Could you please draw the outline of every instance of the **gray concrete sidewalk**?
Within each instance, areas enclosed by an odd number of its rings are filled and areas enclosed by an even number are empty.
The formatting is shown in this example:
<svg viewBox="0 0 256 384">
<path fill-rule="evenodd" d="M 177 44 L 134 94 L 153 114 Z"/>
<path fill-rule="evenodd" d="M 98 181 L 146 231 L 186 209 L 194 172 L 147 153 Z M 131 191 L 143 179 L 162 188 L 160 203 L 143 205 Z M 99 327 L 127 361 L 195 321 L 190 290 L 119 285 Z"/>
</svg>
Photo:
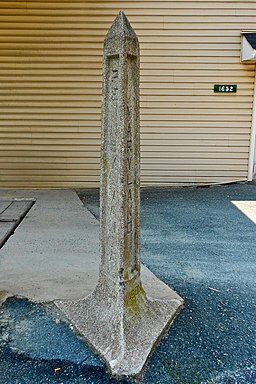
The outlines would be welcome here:
<svg viewBox="0 0 256 384">
<path fill-rule="evenodd" d="M 0 190 L 0 197 L 33 198 L 37 201 L 11 237 L 0 251 L 0 291 L 6 291 L 12 295 L 25 297 L 36 302 L 47 302 L 60 299 L 67 300 L 79 299 L 87 296 L 94 288 L 98 280 L 99 262 L 99 222 L 83 205 L 75 191 L 69 190 Z M 145 267 L 142 267 L 142 281 L 147 292 L 157 298 L 170 298 L 171 290 Z M 176 298 L 175 292 L 172 298 Z"/>
<path fill-rule="evenodd" d="M 82 204 L 74 191 L 70 190 L 0 190 L 0 197 L 36 198 L 36 202 L 15 232 L 0 251 L 0 290 L 9 292 L 14 295 L 24 296 L 34 301 L 51 301 L 55 299 L 71 299 L 86 296 L 93 288 L 97 280 L 98 270 L 99 243 L 98 238 L 98 222 Z"/>
</svg>

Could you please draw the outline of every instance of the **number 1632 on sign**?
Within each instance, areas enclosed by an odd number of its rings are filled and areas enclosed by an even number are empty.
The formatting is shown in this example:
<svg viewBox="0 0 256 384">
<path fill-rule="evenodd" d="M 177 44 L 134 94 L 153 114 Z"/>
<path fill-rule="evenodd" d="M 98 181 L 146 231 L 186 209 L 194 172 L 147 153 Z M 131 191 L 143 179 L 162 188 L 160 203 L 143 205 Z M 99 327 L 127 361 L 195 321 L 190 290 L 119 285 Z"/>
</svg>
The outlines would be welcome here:
<svg viewBox="0 0 256 384">
<path fill-rule="evenodd" d="M 237 85 L 231 85 L 219 84 L 215 84 L 214 87 L 214 92 L 221 93 L 236 93 L 237 91 Z"/>
</svg>

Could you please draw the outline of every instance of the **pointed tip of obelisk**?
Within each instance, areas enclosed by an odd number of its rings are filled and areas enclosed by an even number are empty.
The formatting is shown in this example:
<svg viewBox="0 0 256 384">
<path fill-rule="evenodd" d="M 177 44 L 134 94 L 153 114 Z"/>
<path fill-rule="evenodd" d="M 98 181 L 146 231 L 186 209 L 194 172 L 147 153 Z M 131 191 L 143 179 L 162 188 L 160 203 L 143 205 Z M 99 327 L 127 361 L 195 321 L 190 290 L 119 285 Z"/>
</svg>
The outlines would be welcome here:
<svg viewBox="0 0 256 384">
<path fill-rule="evenodd" d="M 134 39 L 137 39 L 137 36 L 130 24 L 127 17 L 126 16 L 124 11 L 120 10 L 114 21 L 111 26 L 106 36 L 106 40 L 107 40 L 116 36 L 121 37 L 126 37 Z"/>
<path fill-rule="evenodd" d="M 124 11 L 122 10 L 121 9 L 118 13 L 117 18 L 119 18 L 119 17 L 127 19 L 127 18 Z"/>
</svg>

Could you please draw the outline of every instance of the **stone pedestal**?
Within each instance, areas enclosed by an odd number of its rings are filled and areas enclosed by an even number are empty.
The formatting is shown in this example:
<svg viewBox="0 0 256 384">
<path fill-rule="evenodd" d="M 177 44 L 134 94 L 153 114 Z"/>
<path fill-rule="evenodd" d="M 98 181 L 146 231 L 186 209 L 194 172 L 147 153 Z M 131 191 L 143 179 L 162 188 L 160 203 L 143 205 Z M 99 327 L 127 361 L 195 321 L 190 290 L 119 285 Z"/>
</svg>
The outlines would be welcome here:
<svg viewBox="0 0 256 384">
<path fill-rule="evenodd" d="M 137 37 L 123 12 L 119 12 L 106 37 L 104 47 L 103 76 L 102 133 L 101 166 L 101 236 L 100 240 L 101 250 L 101 261 L 99 281 L 94 292 L 85 299 L 73 302 L 61 302 L 57 304 L 72 321 L 75 326 L 95 351 L 103 358 L 113 375 L 120 376 L 135 376 L 140 374 L 155 344 L 171 323 L 182 306 L 183 300 L 170 289 L 163 299 L 156 299 L 147 295 L 141 283 L 140 262 L 140 172 L 139 125 L 139 45 Z"/>
<path fill-rule="evenodd" d="M 148 296 L 141 286 L 137 291 L 131 291 L 130 302 L 125 301 L 124 295 L 119 286 L 111 286 L 101 279 L 95 291 L 91 295 L 84 299 L 71 302 L 58 302 L 58 306 L 66 315 L 96 353 L 104 360 L 112 375 L 119 377 L 126 376 L 140 377 L 143 372 L 143 368 L 147 360 L 158 341 L 164 336 L 182 306 L 182 299 L 167 286 L 164 299 L 155 299 Z"/>
</svg>

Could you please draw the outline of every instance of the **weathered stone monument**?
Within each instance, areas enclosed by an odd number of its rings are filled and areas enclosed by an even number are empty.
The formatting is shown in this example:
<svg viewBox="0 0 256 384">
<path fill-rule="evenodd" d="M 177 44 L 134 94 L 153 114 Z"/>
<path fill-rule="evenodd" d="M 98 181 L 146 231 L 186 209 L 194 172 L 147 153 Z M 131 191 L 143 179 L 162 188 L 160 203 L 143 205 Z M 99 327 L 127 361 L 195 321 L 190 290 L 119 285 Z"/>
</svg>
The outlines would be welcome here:
<svg viewBox="0 0 256 384">
<path fill-rule="evenodd" d="M 156 343 L 173 320 L 183 303 L 182 299 L 169 288 L 162 300 L 147 296 L 141 282 L 140 259 L 140 190 L 139 107 L 139 45 L 137 37 L 123 12 L 120 12 L 106 36 L 104 47 L 103 78 L 102 133 L 101 168 L 101 224 L 100 228 L 101 264 L 98 284 L 92 294 L 84 299 L 72 302 L 59 302 L 58 306 L 63 310 L 91 346 L 105 361 L 114 376 L 136 376 L 141 372 L 148 357 Z"/>
</svg>

